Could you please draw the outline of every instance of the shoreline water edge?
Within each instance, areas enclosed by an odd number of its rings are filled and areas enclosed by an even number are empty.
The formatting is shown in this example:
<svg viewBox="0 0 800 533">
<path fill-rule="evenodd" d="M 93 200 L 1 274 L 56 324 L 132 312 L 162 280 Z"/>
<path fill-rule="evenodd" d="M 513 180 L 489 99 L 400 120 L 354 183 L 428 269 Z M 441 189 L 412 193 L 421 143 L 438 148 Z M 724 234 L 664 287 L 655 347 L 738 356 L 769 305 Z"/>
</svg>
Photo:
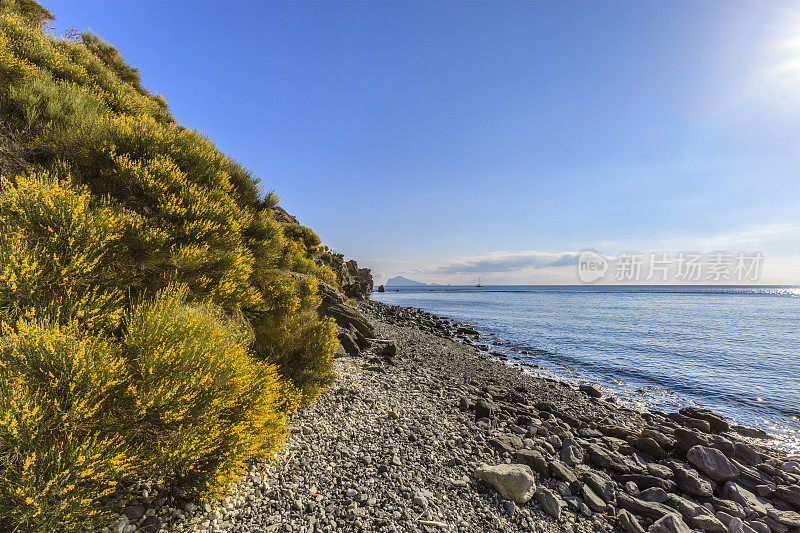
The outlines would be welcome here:
<svg viewBox="0 0 800 533">
<path fill-rule="evenodd" d="M 374 328 L 376 339 L 363 338 L 356 328 L 341 329 L 342 348 L 336 358 L 337 381 L 325 390 L 316 403 L 293 414 L 287 446 L 274 461 L 253 466 L 218 507 L 158 497 L 158 486 L 137 485 L 120 505 L 121 516 L 107 531 L 141 531 L 146 519 L 158 531 L 312 532 L 321 531 L 588 531 L 663 532 L 701 531 L 779 533 L 800 532 L 800 459 L 773 447 L 760 430 L 731 427 L 721 415 L 691 406 L 676 413 L 642 412 L 605 400 L 600 389 L 587 384 L 578 387 L 559 380 L 529 375 L 475 348 L 476 330 L 420 310 L 367 301 L 358 304 Z"/>
</svg>

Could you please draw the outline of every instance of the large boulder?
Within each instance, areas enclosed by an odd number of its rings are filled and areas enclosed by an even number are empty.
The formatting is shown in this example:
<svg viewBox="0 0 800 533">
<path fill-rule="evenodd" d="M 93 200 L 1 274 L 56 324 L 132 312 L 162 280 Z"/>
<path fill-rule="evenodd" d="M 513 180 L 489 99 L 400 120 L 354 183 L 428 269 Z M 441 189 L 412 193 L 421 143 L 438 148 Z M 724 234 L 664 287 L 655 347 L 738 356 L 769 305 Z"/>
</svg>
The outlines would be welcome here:
<svg viewBox="0 0 800 533">
<path fill-rule="evenodd" d="M 515 464 L 503 464 L 492 466 L 486 465 L 478 467 L 474 473 L 474 477 L 494 487 L 503 498 L 519 504 L 527 503 L 536 491 L 535 478 L 532 470 L 527 465 Z"/>
<path fill-rule="evenodd" d="M 687 451 L 687 460 L 699 470 L 715 481 L 723 483 L 738 476 L 740 472 L 739 468 L 732 464 L 722 452 L 714 448 L 697 445 Z"/>
</svg>

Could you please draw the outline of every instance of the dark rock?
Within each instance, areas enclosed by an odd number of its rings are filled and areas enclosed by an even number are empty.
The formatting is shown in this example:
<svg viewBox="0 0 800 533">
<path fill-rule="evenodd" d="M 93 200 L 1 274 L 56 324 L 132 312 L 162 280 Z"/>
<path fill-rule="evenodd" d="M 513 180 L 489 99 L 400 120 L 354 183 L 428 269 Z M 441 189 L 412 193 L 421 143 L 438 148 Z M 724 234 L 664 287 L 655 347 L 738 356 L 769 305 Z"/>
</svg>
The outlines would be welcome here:
<svg viewBox="0 0 800 533">
<path fill-rule="evenodd" d="M 769 508 L 767 512 L 768 516 L 779 523 L 791 528 L 800 528 L 800 514 L 792 511 L 784 511 L 773 508 Z"/>
<path fill-rule="evenodd" d="M 584 393 L 591 397 L 595 398 L 599 398 L 603 396 L 602 391 L 598 387 L 593 384 L 587 383 L 579 385 L 579 390 Z"/>
<path fill-rule="evenodd" d="M 759 439 L 766 440 L 771 440 L 775 438 L 764 431 L 760 429 L 740 426 L 735 425 L 730 427 L 732 430 L 746 437 Z"/>
<path fill-rule="evenodd" d="M 482 418 L 494 418 L 497 408 L 497 406 L 492 402 L 482 398 L 481 398 L 476 401 L 475 408 L 475 412 L 476 420 Z"/>
<path fill-rule="evenodd" d="M 767 514 L 767 506 L 762 502 L 752 493 L 743 487 L 731 481 L 727 481 L 724 485 L 722 491 L 722 497 L 733 501 L 742 505 L 747 513 L 754 511 L 763 516 Z"/>
<path fill-rule="evenodd" d="M 563 446 L 560 454 L 561 460 L 569 466 L 574 467 L 583 462 L 584 456 L 583 448 L 576 444 L 568 443 Z"/>
<path fill-rule="evenodd" d="M 630 438 L 635 436 L 635 432 L 631 429 L 620 426 L 614 425 L 599 425 L 598 430 L 607 436 L 616 438 L 621 439 L 625 439 Z"/>
<path fill-rule="evenodd" d="M 711 497 L 713 494 L 713 486 L 711 482 L 701 477 L 694 469 L 677 465 L 673 469 L 675 482 L 678 489 L 688 495 L 702 497 Z"/>
<path fill-rule="evenodd" d="M 156 516 L 147 516 L 142 522 L 136 529 L 137 532 L 150 533 L 157 533 L 161 528 L 161 520 Z"/>
<path fill-rule="evenodd" d="M 146 511 L 145 507 L 138 505 L 134 505 L 123 508 L 122 514 L 126 516 L 131 523 L 135 523 L 139 521 L 144 515 Z"/>
<path fill-rule="evenodd" d="M 603 498 L 606 502 L 610 503 L 614 501 L 614 483 L 604 472 L 590 471 L 584 473 L 582 477 L 583 482 L 587 484 L 597 494 Z"/>
<path fill-rule="evenodd" d="M 667 452 L 653 439 L 648 437 L 640 437 L 636 438 L 631 438 L 628 440 L 629 444 L 638 450 L 647 454 L 656 459 L 662 459 L 668 456 Z"/>
<path fill-rule="evenodd" d="M 655 440 L 658 444 L 663 450 L 670 450 L 674 448 L 675 444 L 675 440 L 661 432 L 651 429 L 644 429 L 640 434 L 641 437 L 648 438 Z"/>
<path fill-rule="evenodd" d="M 690 527 L 716 533 L 727 533 L 727 529 L 723 523 L 719 520 L 705 507 L 690 500 L 681 497 L 675 494 L 671 494 L 666 502 L 667 505 L 675 509 L 680 513 L 684 520 Z"/>
<path fill-rule="evenodd" d="M 667 514 L 655 522 L 653 524 L 649 529 L 649 533 L 691 533 L 691 530 L 677 514 Z"/>
<path fill-rule="evenodd" d="M 654 463 L 648 463 L 647 468 L 648 474 L 659 477 L 663 479 L 671 479 L 674 475 L 672 470 L 667 466 Z"/>
<path fill-rule="evenodd" d="M 502 435 L 500 436 L 494 437 L 489 440 L 489 444 L 501 453 L 506 452 L 511 454 L 523 447 L 523 443 L 521 439 L 514 435 Z"/>
<path fill-rule="evenodd" d="M 398 350 L 396 342 L 392 340 L 376 340 L 376 353 L 380 356 L 384 358 L 393 358 L 397 356 Z"/>
<path fill-rule="evenodd" d="M 338 334 L 338 339 L 342 347 L 348 355 L 357 356 L 361 353 L 356 343 L 350 335 L 347 332 L 343 331 Z"/>
<path fill-rule="evenodd" d="M 728 460 L 726 456 L 720 451 L 716 449 L 697 445 L 688 450 L 687 455 L 687 460 L 699 470 L 715 481 L 722 482 L 735 478 L 740 474 L 740 470 Z"/>
<path fill-rule="evenodd" d="M 750 445 L 743 443 L 736 443 L 734 446 L 734 457 L 740 461 L 751 466 L 755 466 L 764 462 L 764 455 L 753 449 Z"/>
<path fill-rule="evenodd" d="M 384 285 L 379 285 L 377 292 L 381 293 L 385 292 L 385 288 Z"/>
<path fill-rule="evenodd" d="M 707 437 L 699 432 L 683 428 L 677 428 L 674 433 L 675 441 L 676 439 L 675 449 L 681 453 L 684 454 L 695 445 L 709 446 L 709 442 Z"/>
<path fill-rule="evenodd" d="M 688 417 L 679 413 L 671 413 L 666 416 L 675 422 L 685 427 L 699 430 L 705 433 L 710 433 L 711 429 L 710 425 L 707 421 Z"/>
<path fill-rule="evenodd" d="M 539 487 L 534 494 L 534 499 L 547 514 L 556 520 L 560 518 L 562 507 L 561 501 L 559 499 L 552 491 L 544 487 Z"/>
<path fill-rule="evenodd" d="M 649 502 L 664 503 L 669 497 L 668 493 L 663 489 L 659 487 L 652 487 L 640 492 L 638 495 L 639 498 Z"/>
<path fill-rule="evenodd" d="M 725 437 L 721 435 L 711 435 L 709 440 L 711 447 L 715 448 L 722 452 L 725 456 L 729 458 L 733 458 L 735 454 L 735 444 Z"/>
<path fill-rule="evenodd" d="M 329 316 L 333 318 L 339 326 L 346 328 L 353 327 L 362 334 L 365 338 L 375 338 L 375 333 L 374 328 L 364 316 L 356 309 L 344 303 L 332 303 L 326 299 L 327 293 L 323 293 L 321 289 L 320 291 L 323 296 L 323 301 L 319 308 L 319 312 L 324 316 Z M 319 283 L 320 288 L 326 285 L 322 283 Z"/>
<path fill-rule="evenodd" d="M 757 533 L 772 533 L 772 531 L 769 526 L 767 526 L 764 522 L 751 520 L 745 523 Z"/>
<path fill-rule="evenodd" d="M 712 431 L 718 433 L 730 431 L 730 427 L 729 425 L 723 416 L 710 410 L 696 407 L 686 407 L 679 410 L 679 413 L 691 418 L 702 420 L 708 422 Z"/>
<path fill-rule="evenodd" d="M 518 463 L 527 465 L 534 471 L 542 475 L 547 476 L 549 473 L 547 462 L 540 452 L 533 450 L 519 450 L 516 454 L 516 460 Z"/>
<path fill-rule="evenodd" d="M 771 533 L 789 533 L 789 527 L 775 520 L 771 517 L 766 517 L 762 519 L 764 523 L 766 523 Z"/>
<path fill-rule="evenodd" d="M 786 487 L 778 487 L 773 491 L 772 496 L 792 505 L 796 508 L 800 509 L 800 486 L 796 485 Z"/>
<path fill-rule="evenodd" d="M 740 504 L 730 500 L 719 499 L 715 497 L 710 499 L 709 501 L 716 510 L 727 513 L 728 515 L 742 519 L 746 518 L 746 514 L 743 508 Z"/>
<path fill-rule="evenodd" d="M 464 397 L 463 397 L 459 399 L 459 408 L 460 410 L 465 412 L 474 407 L 470 403 L 469 399 Z"/>
<path fill-rule="evenodd" d="M 627 474 L 623 475 L 617 475 L 613 478 L 621 483 L 634 482 L 640 490 L 644 490 L 652 488 L 659 488 L 665 491 L 674 491 L 673 484 L 666 480 L 655 476 L 643 474 Z"/>
<path fill-rule="evenodd" d="M 605 511 L 607 506 L 605 502 L 598 495 L 594 493 L 588 485 L 584 484 L 581 491 L 581 495 L 585 502 L 591 510 L 597 512 L 601 512 Z"/>
<path fill-rule="evenodd" d="M 617 517 L 621 527 L 625 533 L 645 533 L 645 530 L 637 520 L 633 514 L 623 508 L 618 514 Z"/>
<path fill-rule="evenodd" d="M 617 501 L 619 506 L 631 512 L 636 515 L 647 517 L 655 520 L 660 518 L 669 513 L 675 513 L 672 509 L 662 504 L 652 502 L 648 502 L 629 495 L 622 492 L 617 493 Z"/>
<path fill-rule="evenodd" d="M 549 469 L 551 476 L 566 482 L 571 483 L 577 481 L 577 477 L 571 468 L 559 460 L 553 460 L 549 465 Z"/>
<path fill-rule="evenodd" d="M 601 468 L 607 468 L 622 473 L 630 473 L 630 468 L 620 459 L 622 458 L 597 444 L 590 444 L 586 449 L 591 463 Z"/>
</svg>

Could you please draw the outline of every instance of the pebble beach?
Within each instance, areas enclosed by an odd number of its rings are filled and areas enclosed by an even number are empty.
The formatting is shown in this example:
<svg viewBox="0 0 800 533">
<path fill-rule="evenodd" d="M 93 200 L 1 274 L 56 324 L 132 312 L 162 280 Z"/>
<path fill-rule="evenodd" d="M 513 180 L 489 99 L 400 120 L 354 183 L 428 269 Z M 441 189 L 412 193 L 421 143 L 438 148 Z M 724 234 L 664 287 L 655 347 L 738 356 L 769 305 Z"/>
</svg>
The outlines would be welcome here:
<svg viewBox="0 0 800 533">
<path fill-rule="evenodd" d="M 468 328 L 418 310 L 364 301 L 360 307 L 375 329 L 377 340 L 366 339 L 367 348 L 336 354 L 336 381 L 313 403 L 292 415 L 286 447 L 273 462 L 253 466 L 218 507 L 159 497 L 157 487 L 136 487 L 120 506 L 121 516 L 107 531 L 277 532 L 400 531 L 574 531 L 640 531 L 800 532 L 800 465 L 798 459 L 771 448 L 765 434 L 732 427 L 719 415 L 697 408 L 677 413 L 637 412 L 606 400 L 598 389 L 527 375 L 475 349 L 481 340 Z"/>
</svg>

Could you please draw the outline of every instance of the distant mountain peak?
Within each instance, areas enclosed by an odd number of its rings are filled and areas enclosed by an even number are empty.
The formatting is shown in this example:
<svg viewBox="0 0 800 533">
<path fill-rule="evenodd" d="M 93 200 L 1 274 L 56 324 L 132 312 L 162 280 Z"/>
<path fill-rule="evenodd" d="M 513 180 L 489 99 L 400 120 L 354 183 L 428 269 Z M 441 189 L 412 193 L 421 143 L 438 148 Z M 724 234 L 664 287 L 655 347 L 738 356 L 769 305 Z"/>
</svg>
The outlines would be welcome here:
<svg viewBox="0 0 800 533">
<path fill-rule="evenodd" d="M 409 279 L 402 276 L 395 276 L 387 281 L 385 285 L 388 287 L 421 287 L 428 286 L 428 284 Z"/>
</svg>

